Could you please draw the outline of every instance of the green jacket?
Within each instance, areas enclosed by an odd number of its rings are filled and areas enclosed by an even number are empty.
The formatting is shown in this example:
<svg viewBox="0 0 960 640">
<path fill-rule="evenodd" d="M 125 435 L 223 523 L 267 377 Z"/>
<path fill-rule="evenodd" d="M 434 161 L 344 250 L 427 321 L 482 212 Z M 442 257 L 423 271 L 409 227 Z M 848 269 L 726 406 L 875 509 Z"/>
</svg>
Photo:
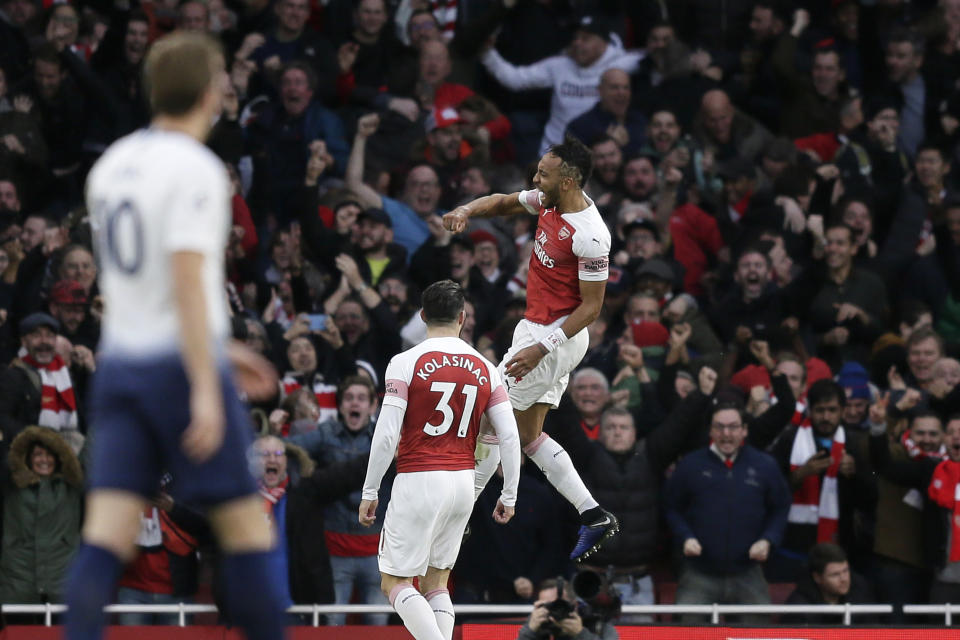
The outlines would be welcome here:
<svg viewBox="0 0 960 640">
<path fill-rule="evenodd" d="M 80 539 L 83 474 L 77 457 L 56 431 L 44 427 L 30 426 L 23 431 L 13 440 L 9 455 L 11 477 L 4 490 L 2 550 L 0 554 L 0 603 L 38 603 L 46 601 L 62 602 L 63 584 L 69 563 Z M 58 460 L 57 468 L 53 476 L 41 477 L 28 467 L 28 458 L 35 443 L 43 444 Z"/>
</svg>

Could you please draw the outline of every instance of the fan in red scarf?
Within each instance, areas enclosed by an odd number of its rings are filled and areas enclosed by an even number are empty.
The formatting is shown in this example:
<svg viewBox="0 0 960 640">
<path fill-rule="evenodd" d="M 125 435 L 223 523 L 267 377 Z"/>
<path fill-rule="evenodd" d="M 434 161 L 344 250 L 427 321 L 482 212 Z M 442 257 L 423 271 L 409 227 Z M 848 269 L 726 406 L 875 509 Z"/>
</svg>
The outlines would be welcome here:
<svg viewBox="0 0 960 640">
<path fill-rule="evenodd" d="M 931 483 L 928 489 L 928 495 L 937 504 L 950 512 L 951 544 L 949 551 L 949 562 L 955 562 L 960 561 L 960 420 L 953 419 L 946 424 L 945 442 L 948 458 L 940 463 L 934 471 Z"/>
<path fill-rule="evenodd" d="M 911 459 L 930 458 L 942 460 L 947 460 L 947 449 L 943 442 L 944 436 L 942 424 L 938 415 L 930 411 L 926 411 L 913 416 L 910 428 L 904 432 L 900 439 L 901 443 Z"/>
<path fill-rule="evenodd" d="M 257 476 L 260 494 L 264 499 L 264 508 L 270 522 L 275 523 L 275 509 L 284 497 L 289 483 L 289 477 L 287 473 L 287 461 L 285 445 L 279 438 L 269 436 L 257 440 L 254 446 L 254 452 L 258 459 Z"/>
<path fill-rule="evenodd" d="M 810 358 L 804 363 L 796 354 L 789 352 L 780 352 L 777 357 L 776 371 L 786 376 L 793 392 L 796 403 L 795 411 L 791 421 L 792 426 L 810 425 L 810 419 L 807 411 L 806 394 L 809 386 L 818 380 L 832 377 L 832 373 L 826 363 L 817 358 Z"/>
<path fill-rule="evenodd" d="M 817 542 L 835 542 L 839 515 L 839 497 L 837 481 L 837 475 L 845 450 L 845 435 L 843 427 L 838 427 L 833 436 L 829 453 L 817 451 L 812 426 L 802 424 L 798 429 L 790 456 L 790 468 L 792 472 L 803 467 L 812 460 L 827 466 L 826 475 L 821 479 L 817 472 L 803 478 L 801 485 L 794 493 L 793 500 L 788 517 L 789 522 L 804 524 L 817 524 Z"/>
<path fill-rule="evenodd" d="M 791 484 L 796 487 L 788 517 L 788 523 L 803 525 L 816 525 L 816 542 L 836 542 L 840 512 L 838 475 L 852 476 L 855 468 L 853 458 L 845 451 L 846 433 L 840 423 L 845 392 L 837 383 L 831 380 L 821 380 L 811 386 L 809 393 L 811 425 L 798 425 L 789 456 Z"/>
<path fill-rule="evenodd" d="M 316 347 L 307 335 L 297 335 L 290 339 L 286 354 L 292 369 L 285 374 L 281 381 L 281 400 L 285 399 L 298 389 L 303 388 L 311 389 L 316 397 L 319 413 L 317 417 L 317 423 L 336 418 L 337 414 L 336 393 L 337 389 L 336 385 L 331 383 L 318 368 L 318 356 Z"/>
<path fill-rule="evenodd" d="M 55 350 L 55 342 L 60 324 L 52 317 L 44 313 L 32 313 L 20 322 L 21 346 L 17 359 L 11 364 L 25 370 L 31 378 L 38 376 L 41 396 L 37 424 L 57 430 L 74 430 L 78 428 L 77 404 L 68 366 Z"/>
</svg>

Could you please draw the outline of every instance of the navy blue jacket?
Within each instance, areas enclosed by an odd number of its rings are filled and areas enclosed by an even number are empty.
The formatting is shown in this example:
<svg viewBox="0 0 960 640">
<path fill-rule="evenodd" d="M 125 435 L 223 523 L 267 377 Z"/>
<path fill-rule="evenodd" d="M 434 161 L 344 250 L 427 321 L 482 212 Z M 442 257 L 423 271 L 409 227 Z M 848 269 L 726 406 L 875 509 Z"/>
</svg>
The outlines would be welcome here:
<svg viewBox="0 0 960 640">
<path fill-rule="evenodd" d="M 774 458 L 748 445 L 744 445 L 729 470 L 720 458 L 708 448 L 698 449 L 681 460 L 667 483 L 665 492 L 666 516 L 678 544 L 689 538 L 697 538 L 702 548 L 701 556 L 686 558 L 696 570 L 713 575 L 733 575 L 748 570 L 753 564 L 748 555 L 751 545 L 761 539 L 767 539 L 774 547 L 780 543 L 786 526 L 791 497 L 787 484 Z"/>
<path fill-rule="evenodd" d="M 573 135 L 589 146 L 598 138 L 606 133 L 609 126 L 616 123 L 615 115 L 605 110 L 598 101 L 592 108 L 569 123 L 567 129 L 567 133 Z M 629 142 L 622 151 L 628 155 L 637 151 L 643 147 L 646 142 L 646 132 L 647 122 L 645 117 L 638 111 L 634 109 L 628 109 L 624 125 L 629 135 Z"/>
</svg>

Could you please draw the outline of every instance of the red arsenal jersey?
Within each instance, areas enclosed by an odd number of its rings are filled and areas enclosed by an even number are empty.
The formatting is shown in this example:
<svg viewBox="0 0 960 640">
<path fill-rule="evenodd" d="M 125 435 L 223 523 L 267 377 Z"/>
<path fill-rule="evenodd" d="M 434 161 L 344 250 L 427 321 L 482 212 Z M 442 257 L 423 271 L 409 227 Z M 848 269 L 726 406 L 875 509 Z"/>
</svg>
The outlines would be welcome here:
<svg viewBox="0 0 960 640">
<path fill-rule="evenodd" d="M 534 247 L 531 253 L 528 274 L 526 319 L 539 325 L 547 325 L 572 312 L 581 304 L 579 280 L 604 281 L 608 276 L 608 259 L 611 243 L 611 236 L 593 201 L 583 194 L 589 205 L 584 211 L 560 214 L 555 208 L 545 209 L 541 203 L 541 194 L 538 189 L 519 193 L 519 201 L 531 215 L 538 215 L 538 225 L 534 235 Z"/>
<path fill-rule="evenodd" d="M 495 367 L 465 342 L 457 338 L 432 338 L 392 358 L 386 373 L 384 405 L 391 404 L 405 409 L 398 448 L 397 472 L 411 472 L 435 470 L 461 470 L 474 468 L 474 455 L 481 417 L 485 411 L 502 402 L 509 402 Z"/>
</svg>

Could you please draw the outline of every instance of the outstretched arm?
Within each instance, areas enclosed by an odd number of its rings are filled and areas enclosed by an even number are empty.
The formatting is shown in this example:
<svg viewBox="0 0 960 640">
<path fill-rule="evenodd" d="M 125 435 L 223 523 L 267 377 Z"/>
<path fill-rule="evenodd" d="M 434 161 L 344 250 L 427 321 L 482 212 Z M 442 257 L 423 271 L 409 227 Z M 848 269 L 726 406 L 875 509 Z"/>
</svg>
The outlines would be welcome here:
<svg viewBox="0 0 960 640">
<path fill-rule="evenodd" d="M 514 91 L 537 88 L 547 88 L 552 86 L 554 82 L 554 73 L 565 66 L 563 56 L 552 56 L 536 62 L 530 65 L 516 66 L 507 61 L 494 49 L 489 49 L 481 58 L 481 62 L 492 76 L 503 86 Z"/>
<path fill-rule="evenodd" d="M 445 228 L 454 233 L 459 233 L 466 230 L 471 217 L 485 217 L 511 216 L 530 212 L 520 203 L 520 192 L 510 194 L 493 194 L 479 198 L 456 208 L 443 216 L 443 224 Z"/>
</svg>

